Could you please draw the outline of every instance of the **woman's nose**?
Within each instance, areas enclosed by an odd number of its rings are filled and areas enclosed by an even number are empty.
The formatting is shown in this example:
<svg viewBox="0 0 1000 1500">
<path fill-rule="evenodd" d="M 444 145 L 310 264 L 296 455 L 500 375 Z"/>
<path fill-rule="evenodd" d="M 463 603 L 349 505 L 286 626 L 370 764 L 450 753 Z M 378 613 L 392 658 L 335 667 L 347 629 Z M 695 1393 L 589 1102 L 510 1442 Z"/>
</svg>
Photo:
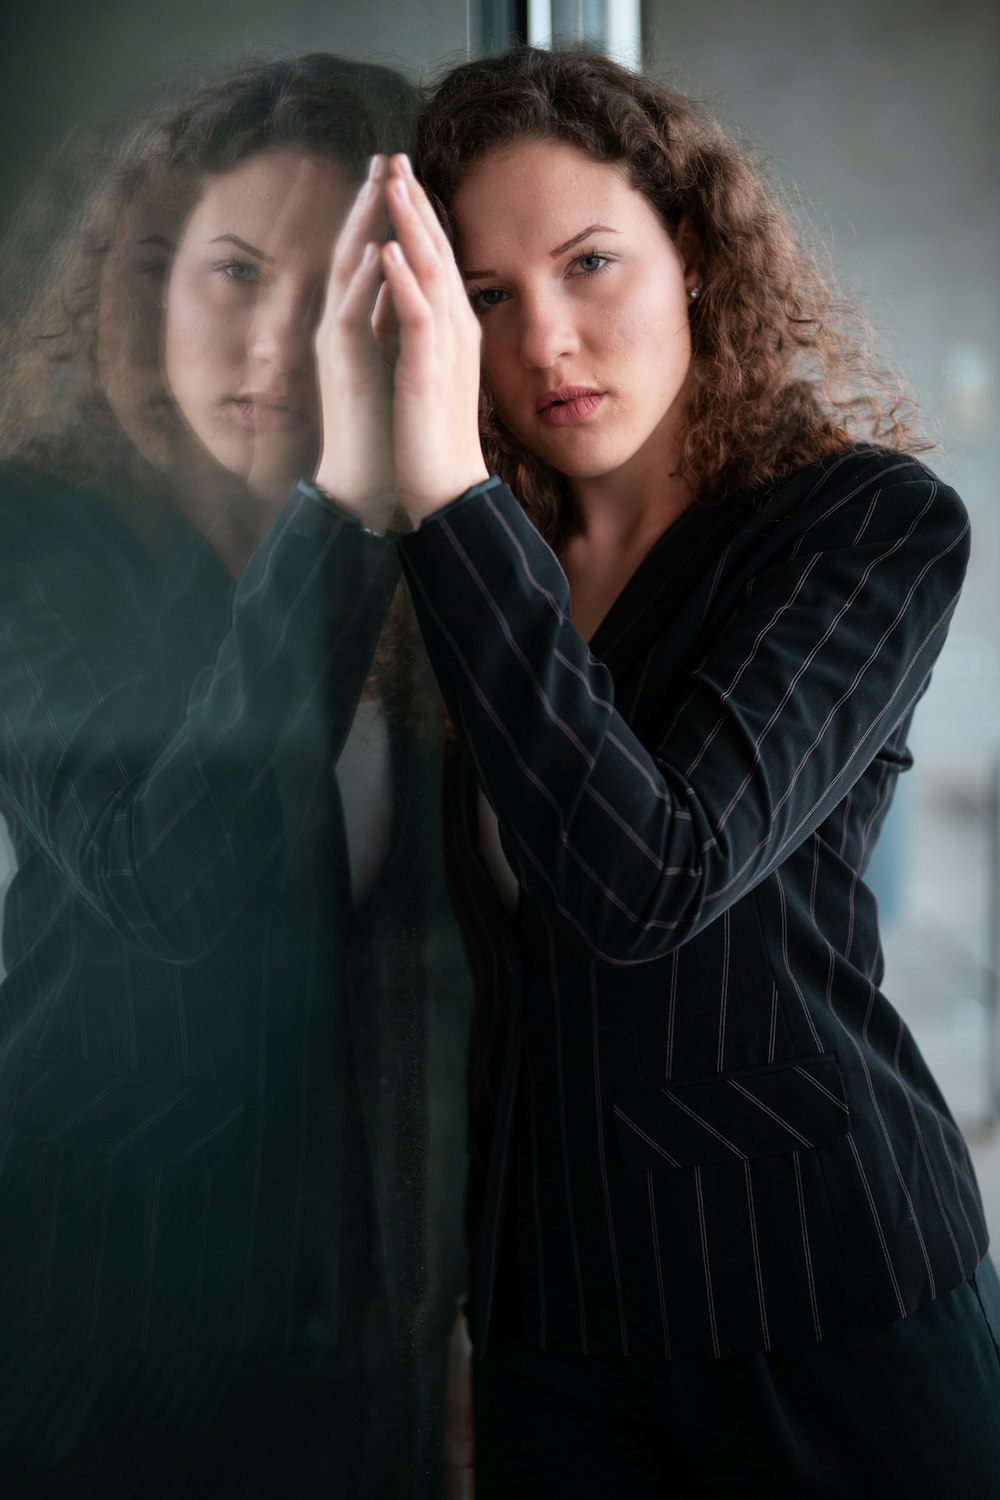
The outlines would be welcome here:
<svg viewBox="0 0 1000 1500">
<path fill-rule="evenodd" d="M 520 349 L 522 361 L 529 367 L 542 370 L 553 368 L 562 360 L 573 356 L 579 349 L 579 336 L 573 319 L 564 299 L 556 295 L 523 300 L 521 310 Z"/>
<path fill-rule="evenodd" d="M 255 359 L 287 377 L 300 376 L 312 367 L 313 339 L 317 320 L 314 299 L 297 296 L 276 297 L 257 304 L 251 335 L 251 351 Z"/>
</svg>

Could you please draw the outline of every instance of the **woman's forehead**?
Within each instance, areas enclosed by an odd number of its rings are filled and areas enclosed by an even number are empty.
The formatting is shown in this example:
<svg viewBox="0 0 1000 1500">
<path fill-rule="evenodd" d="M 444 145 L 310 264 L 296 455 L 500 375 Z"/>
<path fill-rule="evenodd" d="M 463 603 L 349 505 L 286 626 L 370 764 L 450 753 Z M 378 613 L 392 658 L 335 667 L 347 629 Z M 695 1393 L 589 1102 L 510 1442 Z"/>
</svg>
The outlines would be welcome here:
<svg viewBox="0 0 1000 1500">
<path fill-rule="evenodd" d="M 526 137 L 497 147 L 474 159 L 462 173 L 455 200 L 473 184 L 495 184 L 501 180 L 523 181 L 529 176 L 531 180 L 557 185 L 571 179 L 575 182 L 586 182 L 596 189 L 602 184 L 631 186 L 625 163 L 600 160 L 572 142 L 545 137 Z"/>
<path fill-rule="evenodd" d="M 461 181 L 453 202 L 453 214 L 464 262 L 492 241 L 518 239 L 525 247 L 554 253 L 562 242 L 592 224 L 620 231 L 635 229 L 656 217 L 644 197 L 633 187 L 624 164 L 597 161 L 575 145 L 547 140 L 528 140 L 494 151 L 473 164 Z"/>
<path fill-rule="evenodd" d="M 185 226 L 184 237 L 229 232 L 261 242 L 261 249 L 278 250 L 316 236 L 327 240 L 344 219 L 357 188 L 345 170 L 335 161 L 293 147 L 250 155 L 228 170 L 207 177 Z"/>
</svg>

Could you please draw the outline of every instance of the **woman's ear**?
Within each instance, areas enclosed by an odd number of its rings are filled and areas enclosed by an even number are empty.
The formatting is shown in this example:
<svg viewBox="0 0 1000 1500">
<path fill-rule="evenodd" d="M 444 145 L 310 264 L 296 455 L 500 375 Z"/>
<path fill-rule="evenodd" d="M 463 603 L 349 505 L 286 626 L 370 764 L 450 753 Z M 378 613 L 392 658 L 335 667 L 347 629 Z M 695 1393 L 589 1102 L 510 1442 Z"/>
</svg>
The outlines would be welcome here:
<svg viewBox="0 0 1000 1500">
<path fill-rule="evenodd" d="M 674 243 L 682 261 L 685 286 L 689 292 L 701 286 L 704 254 L 701 237 L 690 215 L 683 215 L 679 221 L 674 239 Z"/>
</svg>

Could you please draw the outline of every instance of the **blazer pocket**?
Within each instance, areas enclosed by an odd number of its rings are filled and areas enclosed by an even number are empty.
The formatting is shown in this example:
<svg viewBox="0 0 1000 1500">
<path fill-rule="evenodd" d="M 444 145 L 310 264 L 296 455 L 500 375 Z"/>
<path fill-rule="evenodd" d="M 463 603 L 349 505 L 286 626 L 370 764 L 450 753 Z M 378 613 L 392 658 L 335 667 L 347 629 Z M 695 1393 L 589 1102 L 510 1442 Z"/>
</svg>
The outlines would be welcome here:
<svg viewBox="0 0 1000 1500">
<path fill-rule="evenodd" d="M 205 1169 L 230 1165 L 237 1154 L 245 1110 L 244 1101 L 223 1086 L 142 1072 L 128 1072 L 30 1051 L 21 1065 L 12 1122 L 14 1136 L 47 1144 L 94 1152 L 106 1157 Z"/>
<path fill-rule="evenodd" d="M 698 1079 L 666 1080 L 616 1092 L 613 1108 L 620 1150 L 626 1166 L 639 1169 L 681 1168 L 813 1148 L 848 1133 L 849 1113 L 835 1052 L 809 1055 L 773 1064 L 735 1070 Z"/>
</svg>

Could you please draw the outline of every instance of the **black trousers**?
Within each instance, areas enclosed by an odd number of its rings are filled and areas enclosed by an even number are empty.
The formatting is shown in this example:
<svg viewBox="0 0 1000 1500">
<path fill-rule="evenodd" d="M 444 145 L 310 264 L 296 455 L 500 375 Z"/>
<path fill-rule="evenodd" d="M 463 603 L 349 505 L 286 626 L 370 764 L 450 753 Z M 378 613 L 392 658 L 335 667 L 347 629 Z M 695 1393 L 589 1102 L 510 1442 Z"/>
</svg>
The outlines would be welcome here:
<svg viewBox="0 0 1000 1500">
<path fill-rule="evenodd" d="M 648 1497 L 787 1500 L 816 1496 L 871 1500 L 996 1500 L 1000 1493 L 1000 1284 L 990 1260 L 983 1261 L 973 1280 L 897 1322 L 864 1328 L 840 1340 L 707 1362 L 564 1355 L 522 1350 L 487 1355 L 474 1366 L 476 1500 L 553 1500 L 557 1497 L 644 1500 Z"/>
</svg>

